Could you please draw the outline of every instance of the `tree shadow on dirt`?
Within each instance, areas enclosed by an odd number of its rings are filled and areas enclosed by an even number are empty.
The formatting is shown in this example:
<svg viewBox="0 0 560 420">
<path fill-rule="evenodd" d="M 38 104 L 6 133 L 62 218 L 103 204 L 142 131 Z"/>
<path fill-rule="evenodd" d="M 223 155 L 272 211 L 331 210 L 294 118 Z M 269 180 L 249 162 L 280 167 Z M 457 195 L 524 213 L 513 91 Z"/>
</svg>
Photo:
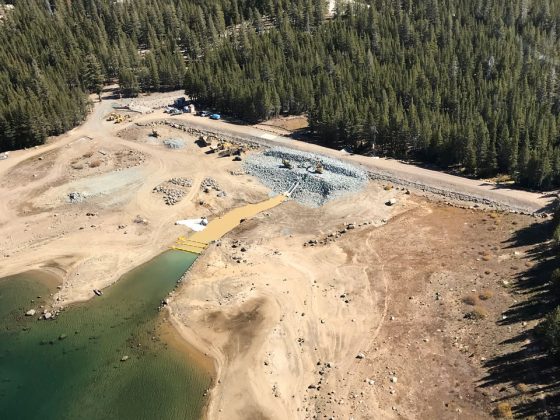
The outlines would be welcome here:
<svg viewBox="0 0 560 420">
<path fill-rule="evenodd" d="M 557 356 L 550 355 L 539 339 L 535 328 L 525 328 L 517 335 L 499 344 L 515 344 L 515 350 L 500 355 L 486 361 L 484 365 L 488 373 L 479 383 L 480 388 L 498 386 L 503 396 L 495 402 L 505 402 L 511 405 L 515 417 L 560 418 L 560 364 Z M 551 289 L 550 274 L 559 264 L 556 258 L 559 250 L 547 240 L 552 230 L 553 221 L 541 223 L 535 223 L 516 232 L 513 237 L 505 243 L 507 249 L 522 246 L 532 246 L 522 259 L 512 261 L 512 265 L 526 264 L 528 268 L 512 281 L 511 288 L 514 295 L 519 296 L 519 302 L 511 306 L 503 315 L 497 324 L 509 326 L 526 323 L 543 318 L 559 304 L 558 299 Z M 519 383 L 528 385 L 527 389 Z"/>
</svg>

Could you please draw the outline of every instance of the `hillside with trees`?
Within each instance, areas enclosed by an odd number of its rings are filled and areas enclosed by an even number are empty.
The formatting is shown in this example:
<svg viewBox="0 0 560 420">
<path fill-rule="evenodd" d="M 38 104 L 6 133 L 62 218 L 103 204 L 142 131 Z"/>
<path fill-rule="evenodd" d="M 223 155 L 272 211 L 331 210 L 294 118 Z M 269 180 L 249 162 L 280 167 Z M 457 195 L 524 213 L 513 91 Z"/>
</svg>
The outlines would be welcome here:
<svg viewBox="0 0 560 420">
<path fill-rule="evenodd" d="M 86 92 L 99 92 L 104 82 L 118 81 L 123 94 L 132 96 L 144 91 L 185 88 L 187 94 L 202 104 L 252 123 L 282 114 L 308 114 L 311 128 L 324 144 L 334 147 L 352 146 L 358 151 L 436 163 L 442 167 L 459 168 L 464 174 L 479 177 L 509 174 L 519 185 L 542 189 L 560 185 L 560 87 L 557 74 L 560 61 L 560 3 L 547 0 L 474 0 L 373 0 L 356 3 L 339 3 L 331 17 L 323 0 L 256 1 L 252 0 L 140 0 L 117 2 L 106 0 L 49 1 L 15 1 L 15 8 L 0 24 L 0 98 L 0 151 L 42 143 L 47 135 L 58 134 L 81 122 L 87 112 Z"/>
</svg>

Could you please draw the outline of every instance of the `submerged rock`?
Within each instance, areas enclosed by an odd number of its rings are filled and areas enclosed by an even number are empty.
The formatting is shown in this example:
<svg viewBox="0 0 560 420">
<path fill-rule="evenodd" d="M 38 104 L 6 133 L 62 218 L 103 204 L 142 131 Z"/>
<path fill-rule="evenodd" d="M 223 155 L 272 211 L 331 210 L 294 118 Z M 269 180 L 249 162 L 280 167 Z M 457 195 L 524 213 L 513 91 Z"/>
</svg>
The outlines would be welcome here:
<svg viewBox="0 0 560 420">
<path fill-rule="evenodd" d="M 128 360 L 130 358 L 128 357 L 130 356 L 126 355 L 124 356 L 119 360 L 122 362 L 124 362 Z"/>
<path fill-rule="evenodd" d="M 35 309 L 31 309 L 29 310 L 24 314 L 27 316 L 34 316 L 36 312 L 36 310 Z"/>
</svg>

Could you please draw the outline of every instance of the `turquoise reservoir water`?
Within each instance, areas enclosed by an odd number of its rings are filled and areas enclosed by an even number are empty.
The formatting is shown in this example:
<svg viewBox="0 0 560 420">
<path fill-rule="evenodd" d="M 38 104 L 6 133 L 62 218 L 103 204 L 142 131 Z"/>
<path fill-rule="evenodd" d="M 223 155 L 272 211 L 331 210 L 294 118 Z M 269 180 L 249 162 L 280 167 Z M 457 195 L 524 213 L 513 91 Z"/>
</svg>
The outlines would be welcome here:
<svg viewBox="0 0 560 420">
<path fill-rule="evenodd" d="M 200 419 L 204 401 L 203 393 L 211 384 L 210 373 L 196 363 L 176 341 L 169 342 L 162 334 L 165 319 L 157 309 L 160 302 L 175 285 L 177 281 L 196 259 L 195 255 L 177 251 L 169 251 L 123 276 L 116 284 L 105 290 L 103 296 L 69 307 L 57 319 L 50 321 L 37 321 L 37 317 L 22 316 L 29 308 L 37 308 L 54 286 L 38 280 L 33 273 L 26 273 L 0 280 L 0 419 L 44 420 L 55 419 Z M 128 356 L 128 360 L 121 361 L 122 356 Z"/>
</svg>

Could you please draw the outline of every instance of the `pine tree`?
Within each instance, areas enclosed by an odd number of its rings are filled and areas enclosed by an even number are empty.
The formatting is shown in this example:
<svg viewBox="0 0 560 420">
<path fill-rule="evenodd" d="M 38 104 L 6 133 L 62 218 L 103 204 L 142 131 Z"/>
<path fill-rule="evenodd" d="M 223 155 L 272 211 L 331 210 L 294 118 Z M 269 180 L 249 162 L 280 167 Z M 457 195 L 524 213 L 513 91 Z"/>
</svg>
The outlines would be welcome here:
<svg viewBox="0 0 560 420">
<path fill-rule="evenodd" d="M 211 106 L 251 122 L 284 113 L 308 115 L 311 130 L 324 144 L 338 147 L 355 144 L 365 149 L 375 143 L 377 153 L 450 165 L 462 164 L 470 175 L 487 176 L 506 171 L 524 186 L 560 185 L 560 87 L 556 76 L 560 53 L 557 48 L 560 17 L 560 2 L 508 2 L 440 0 L 414 1 L 338 2 L 335 15 L 325 19 L 326 2 L 321 0 L 293 0 L 271 1 L 213 0 L 194 2 L 190 0 L 115 2 L 104 0 L 53 1 L 51 12 L 43 0 L 19 2 L 0 27 L 0 150 L 42 142 L 46 136 L 61 133 L 82 121 L 88 111 L 86 93 L 99 92 L 104 81 L 118 80 L 123 94 L 135 95 L 142 91 L 185 88 L 185 92 L 204 106 Z M 535 59 L 537 50 L 545 59 Z"/>
<path fill-rule="evenodd" d="M 467 129 L 466 138 L 465 137 L 464 159 L 463 163 L 466 169 L 467 173 L 475 175 L 477 174 L 477 156 L 475 143 L 474 136 L 474 131 L 472 125 L 469 125 Z"/>
<path fill-rule="evenodd" d="M 104 77 L 102 73 L 101 66 L 96 56 L 90 53 L 86 58 L 85 62 L 84 79 L 84 84 L 86 88 L 89 92 L 96 93 L 101 101 L 101 94 L 103 86 Z"/>
</svg>

